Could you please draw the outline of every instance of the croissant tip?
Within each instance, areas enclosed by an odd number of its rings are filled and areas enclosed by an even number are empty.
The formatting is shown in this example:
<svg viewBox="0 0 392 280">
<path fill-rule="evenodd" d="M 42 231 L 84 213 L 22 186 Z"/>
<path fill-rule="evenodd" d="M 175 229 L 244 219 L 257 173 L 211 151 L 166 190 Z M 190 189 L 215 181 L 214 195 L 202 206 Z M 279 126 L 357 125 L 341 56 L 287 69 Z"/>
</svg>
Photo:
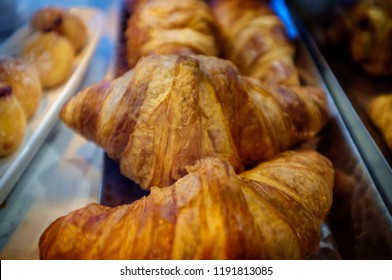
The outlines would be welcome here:
<svg viewBox="0 0 392 280">
<path fill-rule="evenodd" d="M 64 121 L 65 119 L 67 107 L 67 105 L 69 101 L 65 102 L 67 103 L 64 103 L 60 111 L 59 112 L 58 117 L 59 115 L 60 120 Z"/>
</svg>

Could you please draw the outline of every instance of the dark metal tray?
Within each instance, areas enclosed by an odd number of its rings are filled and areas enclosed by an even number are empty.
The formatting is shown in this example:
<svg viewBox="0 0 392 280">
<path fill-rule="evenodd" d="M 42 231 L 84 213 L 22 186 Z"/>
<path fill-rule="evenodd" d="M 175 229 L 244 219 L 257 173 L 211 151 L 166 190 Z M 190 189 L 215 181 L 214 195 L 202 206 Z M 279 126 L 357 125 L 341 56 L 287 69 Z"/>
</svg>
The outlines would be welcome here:
<svg viewBox="0 0 392 280">
<path fill-rule="evenodd" d="M 372 99 L 378 95 L 384 93 L 392 92 L 392 80 L 390 77 L 378 78 L 372 77 L 360 69 L 360 67 L 352 62 L 347 54 L 347 50 L 332 48 L 334 49 L 322 48 L 315 41 L 316 32 L 323 32 L 318 25 L 312 25 L 312 31 L 305 26 L 304 21 L 293 12 L 293 17 L 301 37 L 308 49 L 321 75 L 358 150 L 370 174 L 390 213 L 392 213 L 392 152 L 387 146 L 380 132 L 371 121 L 368 112 L 369 105 Z"/>
</svg>

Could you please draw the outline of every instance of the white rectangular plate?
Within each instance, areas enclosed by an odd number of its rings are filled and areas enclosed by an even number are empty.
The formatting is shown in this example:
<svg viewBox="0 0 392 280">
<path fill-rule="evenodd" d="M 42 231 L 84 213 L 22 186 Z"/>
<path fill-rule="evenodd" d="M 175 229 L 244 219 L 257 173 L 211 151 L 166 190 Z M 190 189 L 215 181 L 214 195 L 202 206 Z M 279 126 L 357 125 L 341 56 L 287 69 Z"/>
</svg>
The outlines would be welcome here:
<svg viewBox="0 0 392 280">
<path fill-rule="evenodd" d="M 57 87 L 43 91 L 41 101 L 38 109 L 34 116 L 27 124 L 24 140 L 19 149 L 9 156 L 0 159 L 0 203 L 4 203 L 3 202 L 33 157 L 40 147 L 51 130 L 58 120 L 58 114 L 65 102 L 78 90 L 88 66 L 97 46 L 100 37 L 103 24 L 103 13 L 97 9 L 90 7 L 76 7 L 69 10 L 73 13 L 79 16 L 85 21 L 88 31 L 88 42 L 81 52 L 76 56 L 73 71 L 69 79 L 64 83 Z M 0 46 L 0 56 L 18 55 L 23 44 L 32 32 L 27 24 L 19 30 Z"/>
</svg>

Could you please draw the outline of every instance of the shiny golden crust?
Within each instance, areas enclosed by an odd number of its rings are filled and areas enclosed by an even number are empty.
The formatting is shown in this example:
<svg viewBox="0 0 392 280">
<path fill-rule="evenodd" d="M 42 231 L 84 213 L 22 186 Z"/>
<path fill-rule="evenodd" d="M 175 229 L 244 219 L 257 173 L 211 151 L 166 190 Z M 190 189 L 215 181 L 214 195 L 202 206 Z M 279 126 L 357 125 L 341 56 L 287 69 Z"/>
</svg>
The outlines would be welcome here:
<svg viewBox="0 0 392 280">
<path fill-rule="evenodd" d="M 40 255 L 42 259 L 292 259 L 307 258 L 319 246 L 319 226 L 331 207 L 334 172 L 331 163 L 317 152 L 304 150 L 296 152 L 286 152 L 276 158 L 238 176 L 228 162 L 211 158 L 203 159 L 194 166 L 189 168 L 189 174 L 168 188 L 152 188 L 150 195 L 131 204 L 111 208 L 95 204 L 90 204 L 55 221 L 45 231 L 39 241 Z"/>
<path fill-rule="evenodd" d="M 265 82 L 275 84 L 298 85 L 299 81 L 298 74 L 293 60 L 295 49 L 286 34 L 285 28 L 282 22 L 269 8 L 266 4 L 256 0 L 211 0 L 211 6 L 218 24 L 224 49 L 225 57 L 237 65 L 242 74 L 253 77 Z"/>
<path fill-rule="evenodd" d="M 0 58 L 0 82 L 11 86 L 13 93 L 20 103 L 27 119 L 30 119 L 36 112 L 40 103 L 42 94 L 42 89 L 40 81 L 35 68 L 31 63 L 20 58 L 8 57 Z"/>
<path fill-rule="evenodd" d="M 231 62 L 216 58 L 199 55 L 197 56 L 151 56 L 141 59 L 135 68 L 112 82 L 103 82 L 88 88 L 70 100 L 63 108 L 60 117 L 66 124 L 102 147 L 111 158 L 119 162 L 122 173 L 146 189 L 154 185 L 168 186 L 186 174 L 185 166 L 194 164 L 196 160 L 210 156 L 228 159 L 237 171 L 268 159 L 302 141 L 314 137 L 323 126 L 328 118 L 327 102 L 324 93 L 319 88 L 278 86 L 274 88 L 263 87 L 258 81 L 241 76 L 237 69 Z"/>
<path fill-rule="evenodd" d="M 392 94 L 383 94 L 385 95 L 380 95 L 375 98 L 371 103 L 369 107 L 369 114 L 373 122 L 377 126 L 386 142 L 389 148 L 392 150 Z"/>
<path fill-rule="evenodd" d="M 15 151 L 21 144 L 24 138 L 26 126 L 26 117 L 24 112 L 19 102 L 13 93 L 12 88 L 8 85 L 4 84 L 0 81 L 0 158 L 8 155 Z"/>
<path fill-rule="evenodd" d="M 37 32 L 32 35 L 26 42 L 21 51 L 21 56 L 35 65 L 40 80 L 43 87 L 47 88 L 59 85 L 67 80 L 72 73 L 75 54 L 74 50 L 68 40 L 54 32 L 41 33 Z"/>
<path fill-rule="evenodd" d="M 87 29 L 82 19 L 68 11 L 57 7 L 49 6 L 39 10 L 32 16 L 31 21 L 31 26 L 34 31 L 43 32 L 55 32 L 67 38 L 70 42 L 74 48 L 75 52 L 79 52 L 83 47 L 86 43 L 88 36 Z"/>
<path fill-rule="evenodd" d="M 132 69 L 140 58 L 152 54 L 166 54 L 171 55 L 175 54 L 179 55 L 202 54 L 206 55 L 217 56 L 219 53 L 215 36 L 215 22 L 212 14 L 207 5 L 202 0 L 187 0 L 183 1 L 171 0 L 164 1 L 154 0 L 147 0 L 145 1 L 138 1 L 133 10 L 126 29 L 126 44 L 127 50 L 126 55 L 129 67 Z"/>
</svg>

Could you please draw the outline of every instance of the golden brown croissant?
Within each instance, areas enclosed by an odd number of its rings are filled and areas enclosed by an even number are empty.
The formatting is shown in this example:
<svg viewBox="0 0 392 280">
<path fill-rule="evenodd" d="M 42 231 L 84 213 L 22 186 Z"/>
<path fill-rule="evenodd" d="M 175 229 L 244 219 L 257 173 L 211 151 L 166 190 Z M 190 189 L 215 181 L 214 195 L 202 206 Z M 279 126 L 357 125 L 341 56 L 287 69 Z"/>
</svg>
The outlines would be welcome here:
<svg viewBox="0 0 392 280">
<path fill-rule="evenodd" d="M 369 114 L 371 118 L 374 123 L 380 130 L 389 148 L 392 150 L 392 94 L 383 94 L 385 95 L 380 95 L 373 100 L 370 104 L 369 109 Z"/>
<path fill-rule="evenodd" d="M 74 97 L 63 107 L 60 117 L 69 126 L 104 149 L 111 158 L 119 162 L 122 173 L 146 189 L 154 185 L 168 186 L 186 174 L 185 166 L 194 164 L 196 160 L 210 156 L 228 159 L 237 171 L 242 170 L 244 166 L 255 165 L 304 140 L 314 137 L 323 126 L 328 118 L 328 111 L 326 97 L 320 89 L 309 87 L 290 87 L 282 86 L 272 89 L 264 88 L 258 81 L 241 76 L 235 66 L 228 61 L 213 57 L 199 56 L 151 56 L 141 59 L 135 68 L 112 82 L 104 81 L 86 89 Z"/>
<path fill-rule="evenodd" d="M 162 188 L 152 188 L 150 194 L 131 204 L 112 208 L 96 204 L 90 204 L 56 220 L 45 231 L 39 241 L 40 255 L 42 259 L 290 259 L 307 258 L 319 245 L 319 227 L 331 207 L 334 172 L 330 161 L 313 150 L 302 150 L 297 152 L 289 151 L 238 176 L 227 161 L 207 157 L 188 169 L 190 173 L 170 187 Z"/>
<path fill-rule="evenodd" d="M 253 77 L 269 83 L 293 84 L 298 86 L 299 82 L 298 74 L 293 60 L 295 49 L 287 37 L 285 28 L 282 22 L 272 11 L 266 4 L 256 0 L 211 0 L 211 7 L 216 17 L 224 46 L 225 57 L 235 63 L 241 72 L 245 75 Z"/>
<path fill-rule="evenodd" d="M 127 48 L 126 55 L 129 67 L 133 68 L 138 60 L 142 57 L 151 54 L 201 54 L 215 56 L 219 54 L 218 47 L 215 36 L 216 29 L 213 15 L 207 4 L 200 0 L 168 0 L 164 1 L 156 0 L 145 0 L 136 2 L 133 13 L 129 19 L 125 35 Z"/>
</svg>

